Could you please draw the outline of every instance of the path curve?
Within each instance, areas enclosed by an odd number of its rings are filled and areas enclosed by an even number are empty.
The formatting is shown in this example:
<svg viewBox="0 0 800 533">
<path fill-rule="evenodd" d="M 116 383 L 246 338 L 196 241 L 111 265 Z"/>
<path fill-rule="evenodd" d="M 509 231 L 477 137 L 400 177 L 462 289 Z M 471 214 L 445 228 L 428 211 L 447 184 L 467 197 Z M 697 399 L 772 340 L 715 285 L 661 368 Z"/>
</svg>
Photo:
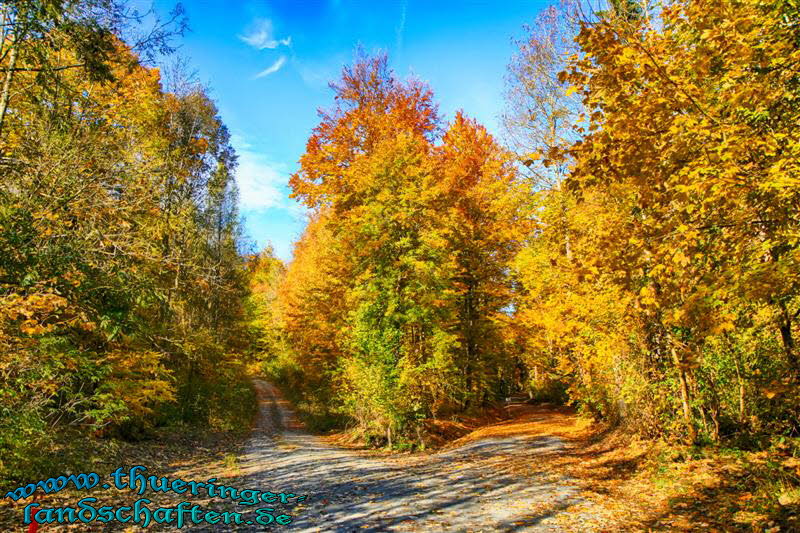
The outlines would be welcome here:
<svg viewBox="0 0 800 533">
<path fill-rule="evenodd" d="M 553 453 L 563 450 L 564 444 L 558 437 L 512 437 L 485 439 L 439 453 L 378 457 L 327 445 L 320 438 L 303 431 L 294 414 L 273 385 L 261 380 L 254 380 L 259 402 L 258 420 L 240 463 L 245 478 L 240 487 L 309 496 L 301 504 L 281 506 L 276 509 L 295 517 L 287 529 L 293 531 L 464 531 L 592 531 L 591 503 L 583 500 L 576 485 L 562 477 L 511 474 L 502 470 L 504 458 Z M 580 513 L 586 513 L 585 527 L 565 529 L 558 524 L 559 513 L 570 513 L 570 523 L 582 523 Z M 253 527 L 240 526 L 239 531 L 256 531 Z"/>
</svg>

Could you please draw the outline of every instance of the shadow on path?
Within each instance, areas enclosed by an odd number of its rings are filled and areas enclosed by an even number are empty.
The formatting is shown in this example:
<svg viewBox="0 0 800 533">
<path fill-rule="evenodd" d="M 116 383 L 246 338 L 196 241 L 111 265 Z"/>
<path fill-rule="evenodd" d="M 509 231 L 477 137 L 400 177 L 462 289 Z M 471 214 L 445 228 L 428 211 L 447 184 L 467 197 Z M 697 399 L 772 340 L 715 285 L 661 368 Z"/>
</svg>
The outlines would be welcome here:
<svg viewBox="0 0 800 533">
<path fill-rule="evenodd" d="M 309 496 L 305 502 L 275 506 L 276 511 L 292 515 L 295 520 L 286 528 L 295 531 L 561 531 L 556 522 L 558 513 L 570 513 L 572 524 L 584 512 L 588 521 L 579 531 L 592 531 L 593 517 L 578 492 L 578 488 L 565 478 L 546 479 L 541 475 L 522 476 L 502 472 L 503 458 L 526 457 L 557 452 L 565 446 L 558 437 L 484 439 L 439 454 L 376 458 L 329 446 L 316 437 L 303 431 L 286 403 L 271 384 L 256 380 L 260 406 L 258 423 L 240 463 L 245 477 L 240 487 Z M 229 505 L 223 510 L 252 511 L 248 506 Z M 237 531 L 264 530 L 271 526 L 243 526 Z M 260 504 L 254 507 L 267 507 L 271 504 Z"/>
</svg>

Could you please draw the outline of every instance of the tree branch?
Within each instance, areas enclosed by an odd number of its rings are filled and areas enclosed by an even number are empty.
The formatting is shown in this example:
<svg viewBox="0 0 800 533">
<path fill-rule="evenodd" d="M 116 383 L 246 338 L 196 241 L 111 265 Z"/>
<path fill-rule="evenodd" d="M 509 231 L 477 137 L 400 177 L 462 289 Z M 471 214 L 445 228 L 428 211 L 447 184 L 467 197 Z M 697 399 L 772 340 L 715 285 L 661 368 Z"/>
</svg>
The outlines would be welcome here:
<svg viewBox="0 0 800 533">
<path fill-rule="evenodd" d="M 58 71 L 70 69 L 75 68 L 83 67 L 86 65 L 83 63 L 79 64 L 67 65 L 56 67 L 22 67 L 4 68 L 0 68 L 0 71 L 5 72 L 31 72 L 54 71 Z"/>
</svg>

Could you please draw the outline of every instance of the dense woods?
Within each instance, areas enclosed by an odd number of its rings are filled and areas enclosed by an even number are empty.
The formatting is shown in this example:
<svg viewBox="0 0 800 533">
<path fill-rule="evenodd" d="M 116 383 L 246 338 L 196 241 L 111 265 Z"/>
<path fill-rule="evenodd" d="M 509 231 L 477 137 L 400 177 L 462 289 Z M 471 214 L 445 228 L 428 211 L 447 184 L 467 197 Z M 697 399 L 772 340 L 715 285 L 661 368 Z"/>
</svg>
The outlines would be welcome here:
<svg viewBox="0 0 800 533">
<path fill-rule="evenodd" d="M 237 162 L 227 132 L 204 88 L 177 72 L 166 82 L 158 69 L 146 67 L 134 50 L 120 39 L 134 14 L 111 1 L 19 2 L 2 3 L 2 97 L 0 143 L 0 478 L 5 484 L 68 469 L 72 450 L 85 457 L 84 437 L 119 436 L 138 439 L 154 426 L 170 423 L 218 424 L 221 398 L 240 390 L 230 355 L 242 315 L 247 276 L 240 253 L 236 187 L 232 176 Z M 163 24 L 138 42 L 142 52 L 169 46 L 169 33 L 181 27 Z"/>
<path fill-rule="evenodd" d="M 305 391 L 310 408 L 322 413 L 335 409 L 392 442 L 392 434 L 410 429 L 411 422 L 485 403 L 510 384 L 515 362 L 506 336 L 512 299 L 511 280 L 505 272 L 528 227 L 523 190 L 515 183 L 512 157 L 479 125 L 460 113 L 451 124 L 444 125 L 437 112 L 431 91 L 419 81 L 398 81 L 388 68 L 386 56 L 360 58 L 335 87 L 338 106 L 325 115 L 309 140 L 299 172 L 289 180 L 295 194 L 316 211 L 283 277 L 275 300 L 276 318 L 282 326 L 287 352 L 273 368 L 293 388 Z"/>
<path fill-rule="evenodd" d="M 386 56 L 359 57 L 332 86 L 335 105 L 323 112 L 290 183 L 296 196 L 314 213 L 285 270 L 272 268 L 268 371 L 320 424 L 352 421 L 370 439 L 388 443 L 419 443 L 427 419 L 467 411 L 521 392 L 542 399 L 570 402 L 598 418 L 627 424 L 641 434 L 695 443 L 727 441 L 756 447 L 798 434 L 797 352 L 798 286 L 798 74 L 798 10 L 792 3 L 689 1 L 646 7 L 621 1 L 593 14 L 571 1 L 546 10 L 528 27 L 508 68 L 504 144 L 461 112 L 448 122 L 439 115 L 431 89 L 418 80 L 400 81 L 388 67 Z"/>
<path fill-rule="evenodd" d="M 575 405 L 584 413 L 647 437 L 695 445 L 717 444 L 756 451 L 780 446 L 800 455 L 800 349 L 797 342 L 800 306 L 800 9 L 794 1 L 686 0 L 655 4 L 613 0 L 600 10 L 566 0 L 533 18 L 508 65 L 503 131 L 494 136 L 464 110 L 445 118 L 426 82 L 396 76 L 387 55 L 359 53 L 332 84 L 332 104 L 320 114 L 288 186 L 311 214 L 289 262 L 280 261 L 270 247 L 253 255 L 242 238 L 235 176 L 237 157 L 209 91 L 179 67 L 163 71 L 152 66 L 183 28 L 181 10 L 141 31 L 150 18 L 115 0 L 21 0 L 1 3 L 0 78 L 0 486 L 58 473 L 86 458 L 86 444 L 146 438 L 158 427 L 247 428 L 255 404 L 247 378 L 260 373 L 280 387 L 314 429 L 352 428 L 369 443 L 403 449 L 425 446 L 430 420 L 478 412 L 511 396 Z"/>
</svg>

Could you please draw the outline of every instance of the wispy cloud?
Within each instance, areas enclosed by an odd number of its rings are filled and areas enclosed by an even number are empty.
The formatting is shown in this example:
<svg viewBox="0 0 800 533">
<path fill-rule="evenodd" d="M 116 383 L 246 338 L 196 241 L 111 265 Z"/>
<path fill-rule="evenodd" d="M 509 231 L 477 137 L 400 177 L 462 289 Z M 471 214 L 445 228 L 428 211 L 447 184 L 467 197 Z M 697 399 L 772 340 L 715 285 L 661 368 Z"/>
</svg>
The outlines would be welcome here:
<svg viewBox="0 0 800 533">
<path fill-rule="evenodd" d="M 257 249 L 271 243 L 280 258 L 288 262 L 292 255 L 292 244 L 300 235 L 308 219 L 309 210 L 301 204 L 289 198 L 288 178 L 291 172 L 288 165 L 274 161 L 268 155 L 249 143 L 243 135 L 234 133 L 231 138 L 231 142 L 238 154 L 238 166 L 236 176 L 239 192 L 239 203 L 248 235 L 253 241 Z"/>
<path fill-rule="evenodd" d="M 341 71 L 342 65 L 347 64 L 350 58 L 347 53 L 340 52 L 321 59 L 311 59 L 307 58 L 297 59 L 293 59 L 292 65 L 297 71 L 306 85 L 316 90 L 327 90 L 329 82 L 338 80 Z"/>
<path fill-rule="evenodd" d="M 273 26 L 272 19 L 256 19 L 251 26 L 251 29 L 244 35 L 240 35 L 239 39 L 257 50 L 271 49 L 275 49 L 281 46 L 291 46 L 291 36 L 280 39 L 276 38 Z M 262 78 L 278 72 L 282 68 L 286 62 L 286 56 L 281 56 L 272 65 L 254 75 L 254 79 Z"/>
<path fill-rule="evenodd" d="M 242 208 L 254 210 L 263 209 L 279 209 L 286 210 L 293 219 L 302 220 L 307 213 L 306 209 L 288 197 L 289 193 L 288 181 L 291 171 L 285 163 L 275 162 L 266 154 L 258 150 L 244 139 L 243 135 L 233 134 L 231 140 L 232 144 L 236 150 L 238 161 L 236 179 L 239 190 L 240 204 Z"/>
<path fill-rule="evenodd" d="M 407 6 L 407 0 L 404 0 L 402 4 L 401 17 L 398 25 L 396 29 L 396 53 L 399 55 L 402 51 L 404 34 L 406 22 Z"/>
<path fill-rule="evenodd" d="M 287 195 L 286 188 L 289 173 L 285 165 L 271 161 L 263 154 L 255 151 L 240 139 L 234 136 L 233 143 L 237 150 L 238 164 L 236 179 L 239 188 L 240 204 L 245 209 L 287 208 Z"/>
<path fill-rule="evenodd" d="M 270 66 L 254 76 L 255 79 L 261 78 L 272 74 L 280 70 L 286 61 L 286 57 L 282 56 L 277 60 Z"/>
<path fill-rule="evenodd" d="M 287 200 L 286 210 L 287 210 L 293 221 L 306 223 L 311 212 L 309 208 L 302 204 L 298 201 Z"/>
<path fill-rule="evenodd" d="M 291 35 L 282 39 L 277 39 L 274 33 L 273 24 L 270 19 L 258 19 L 253 23 L 252 28 L 246 35 L 238 36 L 242 41 L 254 48 L 259 50 L 266 49 L 274 49 L 281 45 L 288 46 L 291 44 Z"/>
</svg>

